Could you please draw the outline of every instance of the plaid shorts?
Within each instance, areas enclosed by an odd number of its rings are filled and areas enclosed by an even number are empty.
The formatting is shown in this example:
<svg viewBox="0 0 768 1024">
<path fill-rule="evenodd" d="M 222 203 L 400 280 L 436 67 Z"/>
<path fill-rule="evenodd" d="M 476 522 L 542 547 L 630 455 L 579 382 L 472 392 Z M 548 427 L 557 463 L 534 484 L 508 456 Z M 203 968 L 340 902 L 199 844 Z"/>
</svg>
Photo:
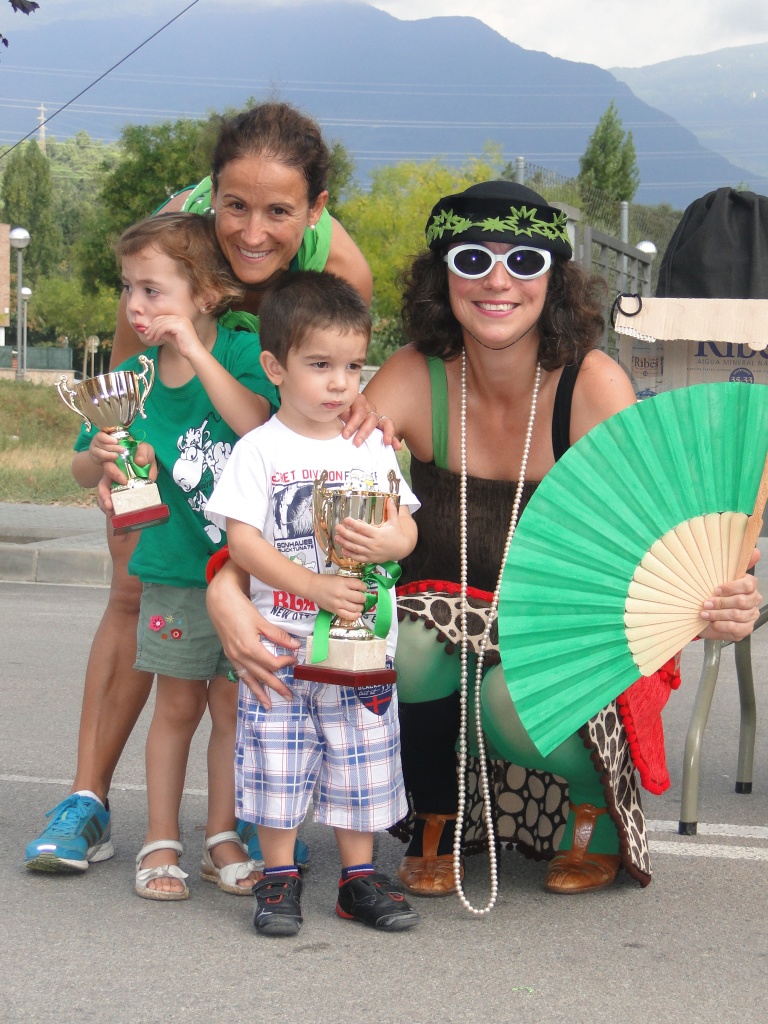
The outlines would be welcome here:
<svg viewBox="0 0 768 1024">
<path fill-rule="evenodd" d="M 354 688 L 294 679 L 291 666 L 276 673 L 292 690 L 295 698 L 290 702 L 271 690 L 272 709 L 264 709 L 241 681 L 240 685 L 235 759 L 236 781 L 236 813 L 240 819 L 275 828 L 295 828 L 303 821 L 313 797 L 315 822 L 366 833 L 384 830 L 405 816 L 407 808 L 401 765 L 397 697 L 394 685 Z M 276 654 L 295 653 L 279 647 L 271 648 Z"/>
</svg>

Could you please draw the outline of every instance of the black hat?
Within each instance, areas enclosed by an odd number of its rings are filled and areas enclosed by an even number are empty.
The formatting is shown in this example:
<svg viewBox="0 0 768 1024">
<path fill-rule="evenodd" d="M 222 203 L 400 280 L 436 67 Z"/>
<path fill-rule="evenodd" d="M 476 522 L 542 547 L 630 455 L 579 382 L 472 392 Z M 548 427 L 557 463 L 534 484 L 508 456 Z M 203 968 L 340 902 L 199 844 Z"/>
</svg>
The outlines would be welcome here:
<svg viewBox="0 0 768 1024">
<path fill-rule="evenodd" d="M 567 218 L 564 212 L 549 205 L 543 197 L 530 188 L 507 180 L 497 180 L 472 185 L 463 192 L 442 198 L 434 205 L 426 227 L 426 239 L 429 248 L 435 251 L 445 250 L 451 244 L 459 242 L 498 242 L 527 245 L 545 250 L 568 259 L 572 258 L 573 250 L 566 229 Z"/>
</svg>

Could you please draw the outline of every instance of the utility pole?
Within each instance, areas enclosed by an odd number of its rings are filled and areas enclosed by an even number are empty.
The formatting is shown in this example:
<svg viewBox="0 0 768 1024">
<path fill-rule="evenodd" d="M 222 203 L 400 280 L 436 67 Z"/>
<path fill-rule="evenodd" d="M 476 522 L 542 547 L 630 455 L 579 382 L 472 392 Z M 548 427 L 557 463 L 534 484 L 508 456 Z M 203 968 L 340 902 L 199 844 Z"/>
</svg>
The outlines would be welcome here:
<svg viewBox="0 0 768 1024">
<path fill-rule="evenodd" d="M 45 125 L 45 114 L 46 108 L 42 102 L 39 107 L 39 112 L 38 121 L 40 122 L 39 135 L 39 143 L 41 151 L 45 154 L 46 152 Z"/>
</svg>

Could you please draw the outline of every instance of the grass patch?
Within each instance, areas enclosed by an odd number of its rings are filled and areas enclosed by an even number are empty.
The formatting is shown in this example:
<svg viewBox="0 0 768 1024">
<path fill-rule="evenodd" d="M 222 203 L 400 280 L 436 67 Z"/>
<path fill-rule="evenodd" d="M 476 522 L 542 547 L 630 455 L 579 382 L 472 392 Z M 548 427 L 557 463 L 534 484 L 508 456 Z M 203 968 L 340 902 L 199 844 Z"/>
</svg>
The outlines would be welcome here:
<svg viewBox="0 0 768 1024">
<path fill-rule="evenodd" d="M 0 379 L 0 501 L 14 503 L 55 504 L 92 506 L 96 504 L 93 492 L 80 488 L 71 476 L 73 446 L 81 421 L 62 401 L 54 385 L 34 384 L 27 382 Z M 404 445 L 397 456 L 403 476 L 410 481 L 410 453 Z"/>
<path fill-rule="evenodd" d="M 78 487 L 71 474 L 73 446 L 81 420 L 62 402 L 54 386 L 33 384 L 21 381 L 0 380 L 0 501 L 19 503 L 83 505 L 95 505 L 93 493 Z"/>
</svg>

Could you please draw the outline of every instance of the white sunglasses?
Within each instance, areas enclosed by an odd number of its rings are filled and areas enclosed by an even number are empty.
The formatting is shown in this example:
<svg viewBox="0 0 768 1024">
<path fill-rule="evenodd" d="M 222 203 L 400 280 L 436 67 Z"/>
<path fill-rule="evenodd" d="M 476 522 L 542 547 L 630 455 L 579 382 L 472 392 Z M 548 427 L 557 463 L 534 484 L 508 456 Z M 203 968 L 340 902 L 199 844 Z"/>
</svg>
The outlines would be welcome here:
<svg viewBox="0 0 768 1024">
<path fill-rule="evenodd" d="M 480 243 L 466 243 L 449 250 L 444 259 L 453 273 L 465 279 L 477 279 L 487 276 L 499 261 L 503 264 L 510 275 L 520 280 L 533 280 L 543 275 L 551 268 L 552 256 L 549 251 L 527 246 L 517 246 L 502 254 L 496 254 Z"/>
</svg>

